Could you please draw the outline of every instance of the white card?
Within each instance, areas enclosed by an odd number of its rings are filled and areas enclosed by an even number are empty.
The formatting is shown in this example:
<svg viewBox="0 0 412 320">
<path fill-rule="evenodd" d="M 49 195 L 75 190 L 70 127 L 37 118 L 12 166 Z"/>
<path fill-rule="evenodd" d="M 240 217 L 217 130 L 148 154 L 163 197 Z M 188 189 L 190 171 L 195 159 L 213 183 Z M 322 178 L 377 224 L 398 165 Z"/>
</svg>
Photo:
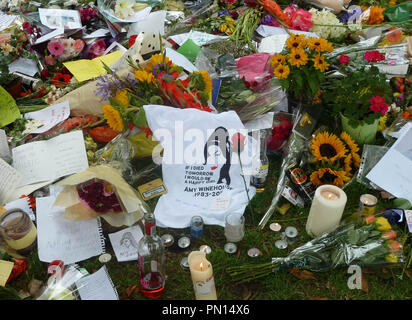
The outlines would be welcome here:
<svg viewBox="0 0 412 320">
<path fill-rule="evenodd" d="M 19 58 L 11 63 L 9 66 L 9 73 L 18 72 L 32 77 L 33 76 L 39 71 L 36 63 L 35 60 L 28 59 L 24 58 Z"/>
<path fill-rule="evenodd" d="M 225 197 L 219 198 L 215 200 L 212 204 L 211 210 L 218 211 L 222 211 L 227 209 L 230 205 L 231 198 L 229 194 Z"/>
<path fill-rule="evenodd" d="M 186 57 L 174 50 L 170 48 L 166 48 L 166 56 L 175 64 L 182 67 L 189 72 L 193 72 L 197 70 L 197 69 Z"/>
<path fill-rule="evenodd" d="M 75 10 L 51 9 L 39 8 L 38 10 L 40 18 L 41 23 L 46 26 L 52 29 L 64 28 L 65 29 L 77 29 L 82 28 L 82 26 L 79 11 Z"/>
<path fill-rule="evenodd" d="M 26 113 L 24 116 L 27 119 L 32 119 L 39 120 L 44 124 L 39 128 L 34 130 L 30 133 L 34 133 L 38 134 L 43 133 L 49 130 L 55 126 L 69 117 L 70 113 L 70 108 L 68 100 L 63 102 L 55 105 L 50 106 L 38 111 Z"/>
<path fill-rule="evenodd" d="M 2 159 L 0 157 L 0 205 L 5 203 L 8 198 L 18 186 L 22 178 L 21 174 L 14 168 L 7 163 Z"/>
<path fill-rule="evenodd" d="M 1 129 L 0 130 L 0 158 L 1 158 L 6 161 L 11 161 L 11 154 L 9 146 L 7 141 L 7 137 L 5 131 Z"/>
<path fill-rule="evenodd" d="M 38 141 L 25 144 L 17 147 L 12 150 L 13 158 L 13 167 L 22 174 L 23 178 L 20 184 L 22 186 L 39 182 L 57 179 L 61 177 L 79 172 L 89 167 L 87 157 L 83 134 L 82 130 L 77 130 L 72 132 L 60 135 L 47 141 Z"/>
<path fill-rule="evenodd" d="M 406 222 L 408 226 L 409 232 L 412 233 L 412 210 L 405 210 L 405 216 Z"/>
<path fill-rule="evenodd" d="M 99 29 L 95 31 L 88 35 L 86 35 L 82 38 L 86 39 L 95 38 L 104 37 L 111 32 L 107 29 Z"/>
<path fill-rule="evenodd" d="M 408 127 L 388 151 L 372 169 L 367 175 L 366 177 L 375 184 L 386 191 L 399 198 L 404 198 L 408 200 L 412 203 L 412 133 L 412 123 L 410 122 L 404 126 Z"/>
<path fill-rule="evenodd" d="M 143 32 L 154 33 L 152 34 L 158 35 L 159 33 L 164 36 L 164 29 L 166 14 L 166 10 L 161 10 L 159 11 L 151 12 L 146 19 L 139 21 L 134 23 L 129 26 L 128 36 L 129 36 Z"/>
<path fill-rule="evenodd" d="M 113 248 L 117 258 L 118 262 L 127 261 L 137 260 L 138 258 L 137 247 L 138 249 L 138 243 L 143 236 L 142 229 L 138 226 L 131 226 L 133 227 L 126 228 L 115 233 L 112 233 L 108 235 Z"/>
<path fill-rule="evenodd" d="M 11 202 L 9 202 L 3 207 L 7 210 L 16 209 L 20 209 L 28 214 L 33 221 L 35 220 L 35 216 L 31 207 L 29 203 L 29 198 L 27 197 L 23 197 L 25 198 L 18 199 Z"/>
<path fill-rule="evenodd" d="M 108 273 L 106 266 L 104 266 L 92 274 L 84 277 L 80 279 L 76 282 L 76 286 L 78 290 L 81 300 L 119 300 L 118 294 L 116 289 Z"/>
<path fill-rule="evenodd" d="M 57 36 L 64 34 L 64 28 L 57 28 L 57 29 L 53 31 L 48 33 L 41 37 L 36 40 L 35 44 L 39 44 L 47 41 Z"/>
<path fill-rule="evenodd" d="M 260 25 L 256 30 L 256 32 L 260 34 L 263 37 L 268 37 L 274 35 L 288 34 L 283 28 L 264 25 Z M 314 37 L 318 38 L 319 37 L 316 33 L 297 30 L 289 30 L 291 33 L 296 34 L 304 34 L 308 37 Z"/>
<path fill-rule="evenodd" d="M 53 206 L 56 197 L 44 197 L 40 198 L 36 198 L 37 224 L 38 234 L 37 238 L 38 242 L 39 261 L 50 262 L 54 260 L 61 260 L 66 264 L 76 263 L 104 253 L 105 249 L 99 218 L 93 219 L 75 221 L 64 218 L 65 208 L 61 207 Z"/>
<path fill-rule="evenodd" d="M 258 52 L 269 53 L 279 53 L 283 50 L 285 43 L 289 36 L 284 34 L 280 35 L 273 35 L 262 39 L 258 49 Z"/>
</svg>

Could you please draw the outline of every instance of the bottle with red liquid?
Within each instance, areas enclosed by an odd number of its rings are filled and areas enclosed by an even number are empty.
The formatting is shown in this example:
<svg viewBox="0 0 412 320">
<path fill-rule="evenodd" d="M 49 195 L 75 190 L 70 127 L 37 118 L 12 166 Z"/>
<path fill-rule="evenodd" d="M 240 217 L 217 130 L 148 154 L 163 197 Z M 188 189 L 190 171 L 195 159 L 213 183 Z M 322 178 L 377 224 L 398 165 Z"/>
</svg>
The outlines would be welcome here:
<svg viewBox="0 0 412 320">
<path fill-rule="evenodd" d="M 145 234 L 138 244 L 138 253 L 140 277 L 140 291 L 145 297 L 152 298 L 159 298 L 163 293 L 165 286 L 165 256 L 164 247 L 160 237 L 156 233 L 156 221 L 153 213 L 146 213 L 144 217 Z"/>
</svg>

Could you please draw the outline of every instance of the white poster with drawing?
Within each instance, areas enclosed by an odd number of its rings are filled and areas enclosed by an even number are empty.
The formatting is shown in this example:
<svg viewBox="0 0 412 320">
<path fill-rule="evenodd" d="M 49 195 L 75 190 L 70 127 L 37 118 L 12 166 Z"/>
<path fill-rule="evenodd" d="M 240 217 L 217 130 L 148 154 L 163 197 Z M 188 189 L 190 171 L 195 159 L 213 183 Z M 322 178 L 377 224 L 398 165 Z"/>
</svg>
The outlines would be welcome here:
<svg viewBox="0 0 412 320">
<path fill-rule="evenodd" d="M 114 251 L 116 255 L 118 262 L 137 260 L 138 258 L 138 253 L 137 251 L 138 247 L 138 243 L 143 236 L 142 229 L 138 226 L 131 226 L 133 227 L 126 228 L 115 233 L 112 233 L 108 235 Z"/>
</svg>

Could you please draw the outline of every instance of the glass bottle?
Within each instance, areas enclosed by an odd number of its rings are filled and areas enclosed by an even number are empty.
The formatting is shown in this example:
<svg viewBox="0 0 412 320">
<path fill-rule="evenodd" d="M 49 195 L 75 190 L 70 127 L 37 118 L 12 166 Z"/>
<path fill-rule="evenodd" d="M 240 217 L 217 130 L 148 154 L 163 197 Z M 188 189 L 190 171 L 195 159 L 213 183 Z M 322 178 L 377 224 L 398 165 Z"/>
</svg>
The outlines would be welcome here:
<svg viewBox="0 0 412 320">
<path fill-rule="evenodd" d="M 144 217 L 144 228 L 145 234 L 143 238 L 139 241 L 138 246 L 139 271 L 140 273 L 140 291 L 145 297 L 152 298 L 157 298 L 161 296 L 165 287 L 165 257 L 164 246 L 160 238 L 156 233 L 156 223 L 154 213 L 146 213 Z"/>
<path fill-rule="evenodd" d="M 15 250 L 18 254 L 22 255 L 26 255 L 36 246 L 37 234 L 37 230 L 35 226 L 27 213 L 19 209 L 12 209 L 7 211 L 0 215 L 0 230 L 3 237 L 8 246 Z"/>
<path fill-rule="evenodd" d="M 266 152 L 267 150 L 266 145 L 266 140 L 267 134 L 265 130 L 261 130 L 260 133 L 260 144 L 259 153 L 260 151 L 259 160 L 259 166 L 256 174 L 252 175 L 251 178 L 251 185 L 252 185 L 256 188 L 256 192 L 259 193 L 264 191 L 269 168 L 269 161 Z"/>
</svg>

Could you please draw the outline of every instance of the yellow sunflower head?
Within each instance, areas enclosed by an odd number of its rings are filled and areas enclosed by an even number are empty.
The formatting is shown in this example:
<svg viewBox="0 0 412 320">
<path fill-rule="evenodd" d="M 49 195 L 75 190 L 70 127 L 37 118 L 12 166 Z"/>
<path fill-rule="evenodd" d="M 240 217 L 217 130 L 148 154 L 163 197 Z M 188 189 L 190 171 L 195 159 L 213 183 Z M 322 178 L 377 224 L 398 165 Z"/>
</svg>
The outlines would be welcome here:
<svg viewBox="0 0 412 320">
<path fill-rule="evenodd" d="M 313 50 L 319 52 L 332 52 L 333 50 L 333 46 L 330 42 L 325 39 L 321 38 L 309 37 L 306 43 L 308 48 L 311 50 Z"/>
<path fill-rule="evenodd" d="M 148 71 L 139 70 L 135 70 L 134 74 L 135 74 L 136 79 L 140 82 L 145 82 L 150 84 L 154 78 L 152 73 L 146 72 Z"/>
<path fill-rule="evenodd" d="M 314 67 L 322 72 L 326 71 L 329 67 L 330 64 L 329 63 L 325 61 L 325 59 L 324 55 L 320 54 L 316 54 L 312 60 L 314 63 Z"/>
<path fill-rule="evenodd" d="M 274 75 L 279 79 L 286 79 L 290 73 L 290 69 L 289 66 L 281 64 L 277 66 L 274 71 Z"/>
<path fill-rule="evenodd" d="M 288 59 L 289 63 L 293 66 L 297 66 L 298 67 L 306 65 L 308 61 L 308 56 L 305 51 L 306 50 L 302 49 L 298 48 L 300 49 L 295 49 L 291 50 L 290 54 L 288 55 Z"/>
<path fill-rule="evenodd" d="M 321 132 L 312 140 L 310 148 L 314 157 L 314 161 L 329 161 L 333 162 L 338 159 L 344 157 L 347 152 L 347 150 L 342 142 L 336 135 L 325 132 Z"/>
<path fill-rule="evenodd" d="M 310 179 L 311 181 L 314 185 L 319 186 L 326 184 L 331 184 L 339 187 L 343 187 L 345 183 L 349 181 L 351 179 L 350 178 L 346 172 L 342 170 L 335 170 L 328 168 L 321 168 L 316 171 L 315 171 L 311 174 Z"/>
<path fill-rule="evenodd" d="M 163 55 L 164 54 L 155 54 L 151 56 L 151 58 L 145 67 L 146 71 L 150 72 L 153 71 L 154 67 L 159 64 L 165 62 L 163 63 L 167 63 L 169 62 L 169 58 L 168 57 Z"/>
<path fill-rule="evenodd" d="M 275 68 L 280 64 L 286 64 L 286 56 L 278 53 L 275 53 L 272 57 L 270 61 L 271 66 L 274 68 Z"/>
<path fill-rule="evenodd" d="M 194 73 L 197 73 L 201 75 L 203 80 L 205 84 L 205 88 L 204 91 L 205 91 L 209 94 L 211 93 L 213 88 L 212 84 L 212 80 L 209 74 L 206 70 L 202 70 L 204 71 L 194 71 Z"/>
<path fill-rule="evenodd" d="M 115 96 L 114 99 L 123 107 L 124 107 L 128 106 L 129 102 L 129 98 L 127 92 L 127 90 L 123 89 L 124 90 L 117 91 Z"/>
<path fill-rule="evenodd" d="M 306 45 L 306 36 L 302 34 L 298 35 L 297 34 L 293 34 L 287 39 L 286 43 L 287 47 L 291 50 L 300 49 L 304 49 Z"/>
<path fill-rule="evenodd" d="M 352 174 L 352 169 L 353 171 L 352 164 L 352 156 L 353 155 L 349 154 L 344 158 L 344 169 L 349 176 L 353 175 Z"/>
<path fill-rule="evenodd" d="M 124 125 L 120 112 L 110 105 L 103 105 L 102 108 L 103 114 L 104 112 L 104 117 L 111 128 L 116 131 L 123 131 L 124 127 Z"/>
</svg>

